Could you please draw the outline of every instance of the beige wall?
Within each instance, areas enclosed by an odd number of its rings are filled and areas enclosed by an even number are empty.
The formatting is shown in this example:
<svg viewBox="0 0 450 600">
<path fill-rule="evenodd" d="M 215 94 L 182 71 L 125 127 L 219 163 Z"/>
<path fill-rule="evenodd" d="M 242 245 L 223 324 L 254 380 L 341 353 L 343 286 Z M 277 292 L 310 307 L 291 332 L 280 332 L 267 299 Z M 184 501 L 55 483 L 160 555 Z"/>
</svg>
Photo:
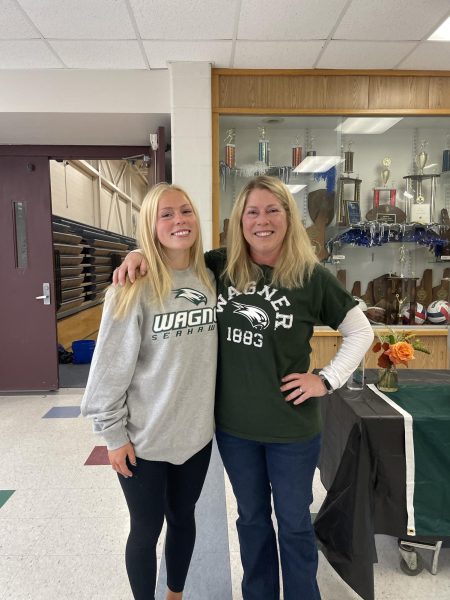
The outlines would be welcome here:
<svg viewBox="0 0 450 600">
<path fill-rule="evenodd" d="M 139 208 L 147 191 L 147 184 L 132 166 L 122 161 L 94 161 L 68 161 L 62 162 L 50 161 L 51 184 L 52 194 L 52 214 L 91 225 L 130 237 L 135 237 L 135 225 L 139 212 Z M 121 190 L 123 194 L 117 192 L 108 185 L 108 181 Z M 123 175 L 118 179 L 124 164 L 126 165 Z"/>
</svg>

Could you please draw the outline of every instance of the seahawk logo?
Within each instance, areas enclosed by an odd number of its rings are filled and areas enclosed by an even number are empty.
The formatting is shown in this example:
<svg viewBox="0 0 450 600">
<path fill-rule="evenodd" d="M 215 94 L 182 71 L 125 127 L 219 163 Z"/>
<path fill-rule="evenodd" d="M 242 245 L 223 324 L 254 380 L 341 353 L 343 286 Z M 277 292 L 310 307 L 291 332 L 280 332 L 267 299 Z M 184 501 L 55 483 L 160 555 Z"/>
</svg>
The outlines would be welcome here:
<svg viewBox="0 0 450 600">
<path fill-rule="evenodd" d="M 243 304 L 233 301 L 232 304 L 237 308 L 233 312 L 241 315 L 245 317 L 251 324 L 254 329 L 260 330 L 264 330 L 269 326 L 270 322 L 269 318 L 266 312 L 262 309 L 251 305 L 247 305 Z"/>
<path fill-rule="evenodd" d="M 198 291 L 191 288 L 180 288 L 173 290 L 176 298 L 184 298 L 196 305 L 200 305 L 202 303 L 207 304 L 207 297 L 202 293 Z"/>
</svg>

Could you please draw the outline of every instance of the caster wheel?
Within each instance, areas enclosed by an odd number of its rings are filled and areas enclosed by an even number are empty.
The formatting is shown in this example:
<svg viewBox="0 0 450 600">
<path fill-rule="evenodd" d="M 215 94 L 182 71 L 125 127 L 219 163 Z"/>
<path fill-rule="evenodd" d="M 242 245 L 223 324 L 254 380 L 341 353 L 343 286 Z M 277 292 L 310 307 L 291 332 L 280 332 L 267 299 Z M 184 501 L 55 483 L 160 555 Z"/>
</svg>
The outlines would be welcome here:
<svg viewBox="0 0 450 600">
<path fill-rule="evenodd" d="M 415 553 L 416 555 L 416 567 L 415 569 L 411 569 L 410 567 L 407 563 L 402 557 L 400 560 L 400 567 L 403 572 L 404 573 L 409 576 L 415 576 L 421 573 L 424 567 L 422 558 L 419 554 Z"/>
</svg>

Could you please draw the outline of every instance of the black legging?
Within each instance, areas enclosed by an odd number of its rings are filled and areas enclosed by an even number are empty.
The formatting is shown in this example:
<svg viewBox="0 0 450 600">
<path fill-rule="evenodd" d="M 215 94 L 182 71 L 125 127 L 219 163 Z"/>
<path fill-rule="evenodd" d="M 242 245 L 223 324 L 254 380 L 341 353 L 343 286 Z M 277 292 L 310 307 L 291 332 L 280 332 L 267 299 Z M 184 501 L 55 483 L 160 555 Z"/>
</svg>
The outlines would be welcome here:
<svg viewBox="0 0 450 600">
<path fill-rule="evenodd" d="M 203 486 L 211 455 L 212 441 L 183 464 L 175 465 L 167 462 L 149 461 L 137 458 L 137 467 L 131 467 L 134 476 L 128 478 L 118 475 L 130 513 L 130 532 L 126 547 L 126 568 L 135 600 L 149 600 L 154 599 L 156 580 L 156 546 L 162 527 L 165 515 L 167 523 L 165 546 L 165 555 L 167 570 L 167 585 L 170 590 L 176 592 L 183 591 L 184 586 L 195 542 L 196 532 L 194 510 Z"/>
</svg>

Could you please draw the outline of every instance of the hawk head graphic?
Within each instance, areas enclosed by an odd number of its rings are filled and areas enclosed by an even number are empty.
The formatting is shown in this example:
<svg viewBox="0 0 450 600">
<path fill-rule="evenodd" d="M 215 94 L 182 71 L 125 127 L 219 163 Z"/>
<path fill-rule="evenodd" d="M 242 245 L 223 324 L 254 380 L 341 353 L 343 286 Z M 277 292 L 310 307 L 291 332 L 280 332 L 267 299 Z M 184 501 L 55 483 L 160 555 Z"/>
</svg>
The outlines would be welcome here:
<svg viewBox="0 0 450 600">
<path fill-rule="evenodd" d="M 189 301 L 196 305 L 200 305 L 202 303 L 207 304 L 207 297 L 202 293 L 194 289 L 190 288 L 180 288 L 173 290 L 176 298 L 184 298 Z"/>
<path fill-rule="evenodd" d="M 232 304 L 237 308 L 233 312 L 241 315 L 245 317 L 251 324 L 254 329 L 260 330 L 264 330 L 269 326 L 270 322 L 269 318 L 266 312 L 262 309 L 251 305 L 247 305 L 243 304 L 233 301 Z"/>
</svg>

